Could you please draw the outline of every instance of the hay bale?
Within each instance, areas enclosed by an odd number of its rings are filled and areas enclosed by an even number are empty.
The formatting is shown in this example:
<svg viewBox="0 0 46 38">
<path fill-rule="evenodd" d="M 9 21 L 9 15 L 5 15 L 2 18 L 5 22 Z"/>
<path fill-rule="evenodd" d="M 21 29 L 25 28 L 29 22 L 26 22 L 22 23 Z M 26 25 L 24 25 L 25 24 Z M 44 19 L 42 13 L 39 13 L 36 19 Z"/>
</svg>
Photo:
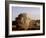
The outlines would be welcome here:
<svg viewBox="0 0 46 38">
<path fill-rule="evenodd" d="M 17 17 L 16 22 L 17 22 L 16 27 L 17 25 L 18 29 L 22 29 L 27 30 L 29 27 L 29 23 L 31 19 L 27 16 L 28 15 L 24 13 L 22 14 L 21 14 Z"/>
</svg>

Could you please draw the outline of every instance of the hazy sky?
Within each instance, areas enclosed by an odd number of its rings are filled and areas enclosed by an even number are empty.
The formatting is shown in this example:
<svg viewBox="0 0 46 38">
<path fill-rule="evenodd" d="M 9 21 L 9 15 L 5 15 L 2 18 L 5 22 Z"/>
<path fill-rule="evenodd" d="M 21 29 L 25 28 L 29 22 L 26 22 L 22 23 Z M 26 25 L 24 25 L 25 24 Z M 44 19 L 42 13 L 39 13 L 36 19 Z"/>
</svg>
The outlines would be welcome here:
<svg viewBox="0 0 46 38">
<path fill-rule="evenodd" d="M 12 7 L 12 20 L 16 20 L 14 19 L 21 13 L 26 13 L 32 16 L 32 19 L 40 19 L 40 8 L 36 7 Z"/>
</svg>

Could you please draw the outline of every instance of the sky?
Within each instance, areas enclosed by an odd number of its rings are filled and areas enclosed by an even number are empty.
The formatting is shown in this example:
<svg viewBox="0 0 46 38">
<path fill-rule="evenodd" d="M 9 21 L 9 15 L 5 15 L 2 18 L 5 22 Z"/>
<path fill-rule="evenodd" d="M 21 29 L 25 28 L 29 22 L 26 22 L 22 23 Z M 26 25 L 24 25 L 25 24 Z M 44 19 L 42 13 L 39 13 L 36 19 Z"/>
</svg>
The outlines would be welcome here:
<svg viewBox="0 0 46 38">
<path fill-rule="evenodd" d="M 30 16 L 32 16 L 30 17 L 34 20 L 35 19 L 37 19 L 35 20 L 40 19 L 40 8 L 38 7 L 12 7 L 12 20 L 16 20 L 14 19 L 21 13 L 26 13 Z"/>
</svg>

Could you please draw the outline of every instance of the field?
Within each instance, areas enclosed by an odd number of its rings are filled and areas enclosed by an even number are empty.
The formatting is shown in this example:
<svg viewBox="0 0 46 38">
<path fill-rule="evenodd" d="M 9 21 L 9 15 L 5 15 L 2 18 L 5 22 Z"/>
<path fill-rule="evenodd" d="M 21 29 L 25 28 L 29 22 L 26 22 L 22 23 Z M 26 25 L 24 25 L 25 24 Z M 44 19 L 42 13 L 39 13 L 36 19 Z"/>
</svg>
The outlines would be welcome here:
<svg viewBox="0 0 46 38">
<path fill-rule="evenodd" d="M 29 25 L 28 29 L 26 30 L 40 30 L 40 20 L 32 20 L 32 21 Z M 23 30 L 25 29 L 17 29 L 16 26 L 16 22 L 14 21 L 12 21 L 12 30 L 14 31 Z"/>
</svg>

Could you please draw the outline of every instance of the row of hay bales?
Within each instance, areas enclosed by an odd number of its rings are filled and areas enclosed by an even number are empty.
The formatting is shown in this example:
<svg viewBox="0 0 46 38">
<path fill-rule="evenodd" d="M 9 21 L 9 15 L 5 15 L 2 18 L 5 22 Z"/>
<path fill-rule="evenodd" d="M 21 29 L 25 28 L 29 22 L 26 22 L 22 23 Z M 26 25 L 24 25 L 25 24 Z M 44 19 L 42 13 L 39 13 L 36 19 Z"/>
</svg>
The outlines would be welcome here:
<svg viewBox="0 0 46 38">
<path fill-rule="evenodd" d="M 33 20 L 31 20 L 31 17 L 27 17 L 27 14 L 23 13 L 24 14 L 19 14 L 18 17 L 14 18 L 16 19 L 13 23 L 12 25 L 16 27 L 12 27 L 15 29 L 12 30 L 26 30 L 30 29 L 31 31 L 32 28 L 38 28 L 40 26 L 37 27 L 37 21 Z M 40 22 L 39 21 L 39 23 L 40 23 Z"/>
</svg>

